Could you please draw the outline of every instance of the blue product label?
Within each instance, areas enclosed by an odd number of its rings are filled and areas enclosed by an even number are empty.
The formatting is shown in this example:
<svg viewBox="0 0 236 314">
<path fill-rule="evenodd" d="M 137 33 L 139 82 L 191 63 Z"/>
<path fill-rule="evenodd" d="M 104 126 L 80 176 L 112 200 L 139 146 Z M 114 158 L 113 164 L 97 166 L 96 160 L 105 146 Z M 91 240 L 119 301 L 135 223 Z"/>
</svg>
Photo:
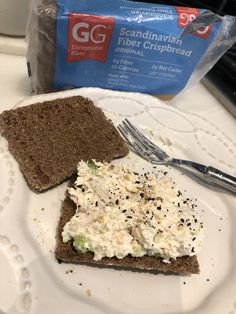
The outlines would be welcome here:
<svg viewBox="0 0 236 314">
<path fill-rule="evenodd" d="M 184 88 L 194 69 L 214 38 L 218 30 L 220 23 L 205 27 L 191 34 L 181 37 L 180 35 L 187 24 L 201 14 L 204 10 L 134 2 L 123 0 L 81 0 L 77 1 L 69 0 L 57 0 L 57 28 L 56 61 L 54 81 L 55 88 L 76 87 L 96 87 L 163 95 L 175 95 Z"/>
</svg>

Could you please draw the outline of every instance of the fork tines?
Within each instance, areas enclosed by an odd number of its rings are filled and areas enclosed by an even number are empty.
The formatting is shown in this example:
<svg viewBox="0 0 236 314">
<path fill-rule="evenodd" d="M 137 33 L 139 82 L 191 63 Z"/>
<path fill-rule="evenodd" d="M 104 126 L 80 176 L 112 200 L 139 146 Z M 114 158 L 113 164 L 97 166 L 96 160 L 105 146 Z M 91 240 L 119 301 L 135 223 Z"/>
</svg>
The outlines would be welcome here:
<svg viewBox="0 0 236 314">
<path fill-rule="evenodd" d="M 150 140 L 144 135 L 127 119 L 124 119 L 118 126 L 118 128 L 121 133 L 131 148 L 142 157 L 151 161 L 150 159 L 154 157 L 161 161 L 169 157 L 166 153 Z"/>
</svg>

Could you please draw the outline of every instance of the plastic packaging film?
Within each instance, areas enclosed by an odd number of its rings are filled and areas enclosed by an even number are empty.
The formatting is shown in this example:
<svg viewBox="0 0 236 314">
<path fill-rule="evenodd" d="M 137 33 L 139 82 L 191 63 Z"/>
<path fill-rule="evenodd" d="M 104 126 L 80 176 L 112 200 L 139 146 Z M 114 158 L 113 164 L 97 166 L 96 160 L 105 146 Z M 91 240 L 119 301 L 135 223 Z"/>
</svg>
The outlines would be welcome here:
<svg viewBox="0 0 236 314">
<path fill-rule="evenodd" d="M 120 0 L 81 1 L 61 0 L 41 0 L 33 2 L 28 23 L 26 37 L 28 46 L 27 57 L 28 72 L 31 80 L 32 88 L 36 93 L 48 92 L 76 87 L 96 87 L 135 92 L 154 94 L 163 99 L 170 99 L 183 90 L 188 88 L 199 81 L 217 61 L 236 41 L 236 18 L 232 16 L 221 17 L 209 11 L 201 9 L 177 7 Z"/>
</svg>

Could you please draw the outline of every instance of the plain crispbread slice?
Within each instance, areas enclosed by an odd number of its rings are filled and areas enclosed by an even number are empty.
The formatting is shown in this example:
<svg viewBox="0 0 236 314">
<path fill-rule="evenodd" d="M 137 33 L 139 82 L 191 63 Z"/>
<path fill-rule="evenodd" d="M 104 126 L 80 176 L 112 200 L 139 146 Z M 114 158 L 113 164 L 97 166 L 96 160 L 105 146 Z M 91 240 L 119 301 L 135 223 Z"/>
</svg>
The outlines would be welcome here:
<svg viewBox="0 0 236 314">
<path fill-rule="evenodd" d="M 92 159 L 103 161 L 110 161 L 115 158 L 122 157 L 128 153 L 128 149 L 117 131 L 110 120 L 106 118 L 102 110 L 94 105 L 92 101 L 81 96 L 75 96 L 73 97 L 63 98 L 44 102 L 22 107 L 12 110 L 4 111 L 0 116 L 0 129 L 8 141 L 8 145 L 9 149 L 19 164 L 20 169 L 26 178 L 31 188 L 40 191 L 48 189 L 58 184 L 72 176 L 77 171 L 77 165 L 80 160 L 88 161 Z"/>
<path fill-rule="evenodd" d="M 195 274 L 199 273 L 199 265 L 196 256 L 185 256 L 172 261 L 171 263 L 163 263 L 161 258 L 156 258 L 147 256 L 139 258 L 135 257 L 128 256 L 122 259 L 112 258 L 104 258 L 98 261 L 93 260 L 93 253 L 79 253 L 73 248 L 72 241 L 67 243 L 63 243 L 62 238 L 62 231 L 64 226 L 70 219 L 74 215 L 76 208 L 76 206 L 72 200 L 67 196 L 62 205 L 60 221 L 58 223 L 56 248 L 55 252 L 56 258 L 59 262 L 75 263 L 89 265 L 91 266 L 108 267 L 119 269 L 125 269 L 137 271 L 166 272 L 177 273 Z"/>
</svg>

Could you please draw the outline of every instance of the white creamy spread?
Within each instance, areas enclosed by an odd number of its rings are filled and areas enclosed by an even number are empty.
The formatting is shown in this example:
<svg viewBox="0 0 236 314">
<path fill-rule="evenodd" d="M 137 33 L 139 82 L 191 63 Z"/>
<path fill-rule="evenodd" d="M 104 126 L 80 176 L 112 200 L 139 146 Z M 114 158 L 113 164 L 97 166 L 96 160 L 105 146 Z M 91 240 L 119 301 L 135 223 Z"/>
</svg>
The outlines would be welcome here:
<svg viewBox="0 0 236 314">
<path fill-rule="evenodd" d="M 126 166 L 120 165 L 114 165 L 94 161 L 92 165 L 81 161 L 78 166 L 78 177 L 74 186 L 68 190 L 70 196 L 77 206 L 77 211 L 70 221 L 65 224 L 62 234 L 63 242 L 67 242 L 72 239 L 74 247 L 81 252 L 90 251 L 94 253 L 94 259 L 99 260 L 105 257 L 116 257 L 121 259 L 128 255 L 139 257 L 146 255 L 162 257 L 164 262 L 168 262 L 172 259 L 186 255 L 191 256 L 197 254 L 202 246 L 204 236 L 203 231 L 203 225 L 195 210 L 195 205 L 190 203 L 189 198 L 185 199 L 175 186 L 171 179 L 164 175 L 159 179 L 149 173 L 138 174 Z"/>
</svg>

